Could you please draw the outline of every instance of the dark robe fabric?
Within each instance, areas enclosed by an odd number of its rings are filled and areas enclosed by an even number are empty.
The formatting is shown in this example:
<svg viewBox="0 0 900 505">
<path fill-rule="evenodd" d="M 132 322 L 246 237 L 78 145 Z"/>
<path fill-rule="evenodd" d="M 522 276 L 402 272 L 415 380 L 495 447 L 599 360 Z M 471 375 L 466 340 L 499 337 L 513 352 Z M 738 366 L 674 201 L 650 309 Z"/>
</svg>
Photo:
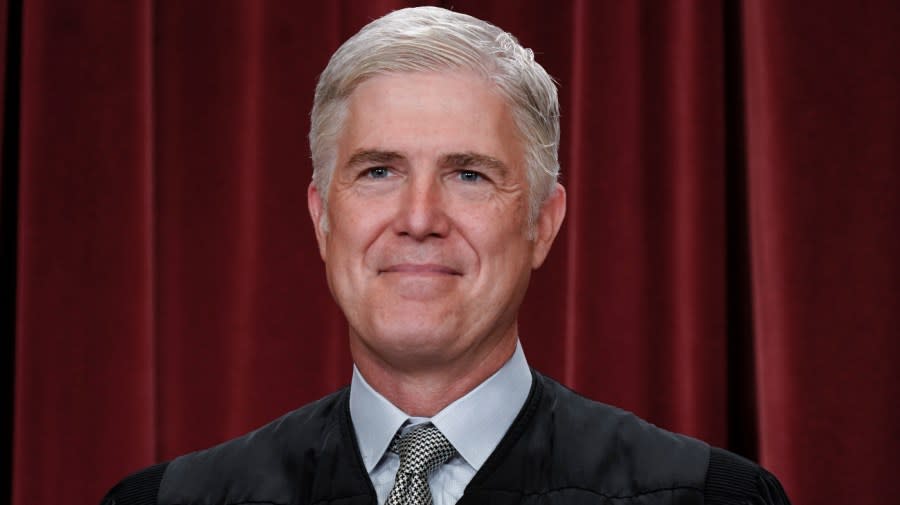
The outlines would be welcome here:
<svg viewBox="0 0 900 505">
<path fill-rule="evenodd" d="M 470 482 L 458 504 L 540 504 L 553 505 L 574 504 L 685 505 L 689 504 L 778 505 L 790 503 L 776 478 L 756 464 L 727 451 L 712 447 L 695 439 L 662 430 L 625 411 L 584 398 L 534 371 L 533 385 L 526 403 L 494 452 Z M 360 456 L 349 412 L 349 391 L 348 387 L 288 414 L 251 433 L 206 450 L 188 454 L 148 468 L 123 479 L 105 497 L 102 505 L 376 505 L 376 496 Z"/>
</svg>

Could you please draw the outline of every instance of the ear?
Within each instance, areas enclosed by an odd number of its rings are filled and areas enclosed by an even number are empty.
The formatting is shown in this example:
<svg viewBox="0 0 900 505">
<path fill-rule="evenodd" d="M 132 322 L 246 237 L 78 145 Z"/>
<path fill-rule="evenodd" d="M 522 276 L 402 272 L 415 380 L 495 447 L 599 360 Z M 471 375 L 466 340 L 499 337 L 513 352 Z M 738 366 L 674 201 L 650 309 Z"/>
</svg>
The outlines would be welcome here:
<svg viewBox="0 0 900 505">
<path fill-rule="evenodd" d="M 535 235 L 532 262 L 532 269 L 538 269 L 544 261 L 563 222 L 566 212 L 566 193 L 564 187 L 556 182 L 551 192 L 543 203 L 535 224 Z"/>
<path fill-rule="evenodd" d="M 323 200 L 318 189 L 314 183 L 310 183 L 307 194 L 308 200 L 308 207 L 313 224 L 320 253 L 321 259 L 326 260 L 326 240 L 327 234 L 322 226 L 324 209 Z"/>
</svg>

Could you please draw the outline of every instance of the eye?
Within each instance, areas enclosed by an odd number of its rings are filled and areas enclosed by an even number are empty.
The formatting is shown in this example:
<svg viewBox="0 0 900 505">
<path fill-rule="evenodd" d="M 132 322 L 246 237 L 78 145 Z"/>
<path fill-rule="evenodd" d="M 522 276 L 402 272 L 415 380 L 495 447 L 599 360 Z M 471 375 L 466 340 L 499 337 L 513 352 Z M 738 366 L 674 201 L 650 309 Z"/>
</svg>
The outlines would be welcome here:
<svg viewBox="0 0 900 505">
<path fill-rule="evenodd" d="M 365 170 L 365 176 L 372 179 L 382 179 L 388 177 L 390 174 L 390 170 L 385 167 L 373 167 Z"/>
<path fill-rule="evenodd" d="M 468 182 L 476 182 L 482 179 L 484 177 L 479 173 L 472 170 L 461 170 L 459 173 L 459 177 L 461 181 Z"/>
</svg>

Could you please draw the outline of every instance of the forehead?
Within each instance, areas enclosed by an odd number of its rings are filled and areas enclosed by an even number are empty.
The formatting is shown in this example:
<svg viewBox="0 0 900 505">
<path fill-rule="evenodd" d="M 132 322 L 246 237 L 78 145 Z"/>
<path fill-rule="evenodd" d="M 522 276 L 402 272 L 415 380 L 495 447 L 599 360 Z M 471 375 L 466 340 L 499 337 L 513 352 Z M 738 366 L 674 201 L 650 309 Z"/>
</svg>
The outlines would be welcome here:
<svg viewBox="0 0 900 505">
<path fill-rule="evenodd" d="M 443 72 L 403 73 L 380 75 L 360 83 L 348 98 L 345 120 L 338 144 L 339 158 L 364 148 L 404 153 L 409 156 L 429 153 L 433 155 L 460 152 L 479 153 L 499 159 L 511 166 L 520 165 L 522 157 L 521 145 L 509 105 L 493 83 L 472 72 Z"/>
</svg>

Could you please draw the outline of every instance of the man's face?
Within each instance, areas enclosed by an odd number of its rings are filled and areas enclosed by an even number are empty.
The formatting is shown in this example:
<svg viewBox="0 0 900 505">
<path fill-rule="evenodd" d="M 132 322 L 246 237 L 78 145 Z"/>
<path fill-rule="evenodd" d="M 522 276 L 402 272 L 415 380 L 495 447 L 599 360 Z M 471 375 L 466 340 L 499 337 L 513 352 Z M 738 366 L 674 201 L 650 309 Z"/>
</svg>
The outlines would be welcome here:
<svg viewBox="0 0 900 505">
<path fill-rule="evenodd" d="M 539 218 L 537 240 L 528 240 L 528 189 L 522 145 L 507 104 L 484 79 L 468 73 L 405 73 L 374 77 L 360 84 L 349 98 L 348 113 L 337 147 L 337 160 L 328 195 L 328 232 L 321 228 L 322 201 L 313 185 L 310 189 L 310 207 L 331 290 L 349 321 L 353 358 L 360 360 L 360 354 L 401 371 L 438 366 L 464 356 L 477 356 L 506 339 L 515 339 L 516 313 L 527 287 L 531 270 L 542 263 L 562 218 Z"/>
</svg>

